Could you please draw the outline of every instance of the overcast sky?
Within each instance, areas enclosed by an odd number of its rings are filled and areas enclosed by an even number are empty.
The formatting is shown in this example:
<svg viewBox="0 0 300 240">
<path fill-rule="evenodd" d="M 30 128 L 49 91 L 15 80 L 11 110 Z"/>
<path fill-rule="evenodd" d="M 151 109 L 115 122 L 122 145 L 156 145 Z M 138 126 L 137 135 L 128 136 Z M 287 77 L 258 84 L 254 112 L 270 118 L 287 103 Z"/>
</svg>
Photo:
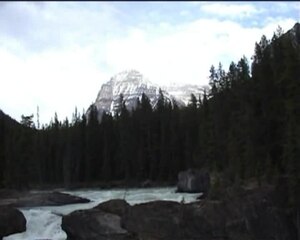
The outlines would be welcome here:
<svg viewBox="0 0 300 240">
<path fill-rule="evenodd" d="M 76 105 L 80 112 L 87 108 L 95 99 L 102 83 L 106 82 L 115 74 L 126 69 L 136 69 L 154 83 L 165 84 L 176 82 L 204 85 L 208 83 L 209 68 L 212 64 L 216 65 L 221 61 L 226 70 L 231 61 L 238 61 L 244 54 L 249 60 L 253 54 L 255 41 L 259 41 L 263 33 L 270 39 L 279 24 L 287 32 L 295 23 L 300 21 L 300 2 L 139 2 L 0 2 L 0 109 L 19 121 L 22 115 L 36 114 L 37 105 L 40 110 L 40 121 L 48 124 L 56 111 L 61 121 L 67 116 L 70 120 Z"/>
</svg>

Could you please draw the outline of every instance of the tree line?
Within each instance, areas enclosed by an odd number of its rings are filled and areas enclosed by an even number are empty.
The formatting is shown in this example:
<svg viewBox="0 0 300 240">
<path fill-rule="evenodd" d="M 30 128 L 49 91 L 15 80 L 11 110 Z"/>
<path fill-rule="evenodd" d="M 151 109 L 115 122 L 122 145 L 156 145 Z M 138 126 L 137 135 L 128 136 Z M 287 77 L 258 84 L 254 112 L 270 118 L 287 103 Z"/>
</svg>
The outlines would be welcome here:
<svg viewBox="0 0 300 240">
<path fill-rule="evenodd" d="M 137 101 L 137 107 L 131 111 L 126 110 L 125 101 L 120 97 L 119 112 L 114 116 L 106 112 L 99 123 L 97 108 L 91 104 L 89 115 L 79 114 L 76 109 L 71 120 L 59 121 L 56 114 L 49 125 L 36 129 L 30 117 L 22 117 L 21 125 L 0 114 L 0 183 L 2 187 L 18 188 L 24 186 L 55 184 L 68 186 L 77 183 L 107 182 L 117 180 L 126 182 L 150 180 L 157 181 L 176 181 L 178 172 L 190 168 L 206 168 L 210 170 L 225 173 L 232 182 L 241 181 L 251 178 L 272 180 L 279 175 L 286 174 L 299 179 L 300 164 L 300 45 L 295 43 L 288 31 L 285 35 L 279 27 L 272 39 L 268 40 L 264 35 L 256 45 L 251 65 L 244 56 L 236 63 L 232 62 L 226 72 L 220 62 L 217 67 L 212 66 L 210 70 L 210 88 L 200 96 L 191 95 L 190 103 L 186 107 L 180 108 L 174 103 L 168 102 L 161 91 L 157 105 L 152 109 L 149 98 L 144 94 Z"/>
</svg>

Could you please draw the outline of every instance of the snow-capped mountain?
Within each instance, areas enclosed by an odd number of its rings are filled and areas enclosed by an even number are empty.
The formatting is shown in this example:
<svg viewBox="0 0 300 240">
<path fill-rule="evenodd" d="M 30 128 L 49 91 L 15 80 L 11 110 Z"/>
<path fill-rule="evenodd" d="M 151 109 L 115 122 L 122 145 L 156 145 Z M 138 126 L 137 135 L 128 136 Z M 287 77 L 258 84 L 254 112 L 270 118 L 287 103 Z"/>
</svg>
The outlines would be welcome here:
<svg viewBox="0 0 300 240">
<path fill-rule="evenodd" d="M 160 87 L 152 83 L 139 72 L 135 70 L 128 70 L 119 73 L 112 77 L 107 83 L 103 84 L 99 92 L 94 104 L 97 108 L 100 114 L 104 111 L 110 112 L 114 115 L 119 106 L 120 100 L 120 94 L 123 94 L 123 99 L 128 110 L 131 110 L 136 107 L 137 102 L 137 98 L 141 99 L 143 93 L 145 93 L 150 100 L 152 107 L 156 107 L 155 106 L 158 100 Z M 163 94 L 167 101 L 171 102 L 176 101 L 179 106 L 185 104 L 181 101 L 176 99 L 167 92 L 162 89 Z"/>
<path fill-rule="evenodd" d="M 101 116 L 104 111 L 106 112 L 110 112 L 114 115 L 119 107 L 120 99 L 120 94 L 122 94 L 125 101 L 126 106 L 129 111 L 136 107 L 137 102 L 137 98 L 141 99 L 143 92 L 147 95 L 150 100 L 152 107 L 155 107 L 158 100 L 159 94 L 159 89 L 161 89 L 166 100 L 172 103 L 176 102 L 177 106 L 185 106 L 190 98 L 191 93 L 193 93 L 198 97 L 202 92 L 202 88 L 198 86 L 192 85 L 179 85 L 163 86 L 159 86 L 151 82 L 144 76 L 139 72 L 135 70 L 129 70 L 118 73 L 114 76 L 106 83 L 102 85 L 94 104 Z"/>
<path fill-rule="evenodd" d="M 198 100 L 200 94 L 202 97 L 203 92 L 205 87 L 202 87 L 198 85 L 186 84 L 182 84 L 172 83 L 172 84 L 167 86 L 163 86 L 162 89 L 169 93 L 171 95 L 175 97 L 175 99 L 179 99 L 185 103 L 183 104 L 187 105 L 189 102 L 191 98 L 191 94 L 194 94 Z"/>
</svg>

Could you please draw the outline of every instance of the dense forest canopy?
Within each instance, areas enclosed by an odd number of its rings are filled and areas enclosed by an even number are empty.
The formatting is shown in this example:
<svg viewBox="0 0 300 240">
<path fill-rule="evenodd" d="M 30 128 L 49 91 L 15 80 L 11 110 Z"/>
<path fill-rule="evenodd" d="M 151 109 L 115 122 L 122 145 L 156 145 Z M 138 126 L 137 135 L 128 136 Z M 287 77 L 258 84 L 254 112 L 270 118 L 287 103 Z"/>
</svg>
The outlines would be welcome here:
<svg viewBox="0 0 300 240">
<path fill-rule="evenodd" d="M 212 171 L 224 172 L 232 182 L 241 181 L 251 178 L 272 180 L 276 176 L 284 174 L 299 178 L 300 168 L 300 27 L 298 22 L 293 29 L 284 34 L 280 28 L 274 33 L 273 38 L 269 40 L 264 36 L 256 43 L 251 65 L 244 56 L 236 63 L 232 62 L 226 72 L 221 63 L 210 68 L 210 89 L 201 96 L 191 95 L 190 103 L 187 107 L 181 108 L 166 101 L 162 92 L 156 107 L 152 109 L 148 97 L 144 94 L 133 111 L 128 111 L 123 100 L 117 115 L 113 117 L 108 113 L 103 115 L 100 123 L 97 119 L 97 109 L 92 105 L 88 116 L 74 112 L 72 120 L 59 121 L 56 114 L 49 125 L 36 128 L 30 116 L 22 116 L 21 125 L 0 111 L 0 186 L 17 188 L 36 186 L 46 184 L 56 184 L 68 186 L 77 183 L 87 183 L 118 180 L 125 181 L 141 181 L 149 179 L 156 181 L 175 181 L 179 171 L 189 168 L 206 168 Z"/>
</svg>

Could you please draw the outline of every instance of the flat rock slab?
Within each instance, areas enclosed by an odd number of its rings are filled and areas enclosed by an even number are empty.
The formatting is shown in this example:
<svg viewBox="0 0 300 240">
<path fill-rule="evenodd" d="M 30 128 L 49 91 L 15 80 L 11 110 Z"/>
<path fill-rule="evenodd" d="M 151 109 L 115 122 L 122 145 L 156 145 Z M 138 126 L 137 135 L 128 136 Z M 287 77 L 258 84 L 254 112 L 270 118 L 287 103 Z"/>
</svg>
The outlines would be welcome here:
<svg viewBox="0 0 300 240">
<path fill-rule="evenodd" d="M 63 216 L 62 221 L 62 228 L 67 234 L 69 240 L 135 240 L 137 239 L 121 226 L 121 217 L 115 214 L 105 212 L 99 209 L 95 208 L 94 209 L 84 210 L 78 210 L 71 213 L 69 215 Z"/>
<path fill-rule="evenodd" d="M 69 204 L 83 203 L 87 203 L 91 200 L 56 191 L 52 192 L 34 192 L 36 193 L 28 192 L 13 192 L 10 195 L 8 191 L 6 196 L 3 190 L 1 193 L 0 191 L 0 206 L 23 207 L 49 206 L 57 206 Z"/>
</svg>

